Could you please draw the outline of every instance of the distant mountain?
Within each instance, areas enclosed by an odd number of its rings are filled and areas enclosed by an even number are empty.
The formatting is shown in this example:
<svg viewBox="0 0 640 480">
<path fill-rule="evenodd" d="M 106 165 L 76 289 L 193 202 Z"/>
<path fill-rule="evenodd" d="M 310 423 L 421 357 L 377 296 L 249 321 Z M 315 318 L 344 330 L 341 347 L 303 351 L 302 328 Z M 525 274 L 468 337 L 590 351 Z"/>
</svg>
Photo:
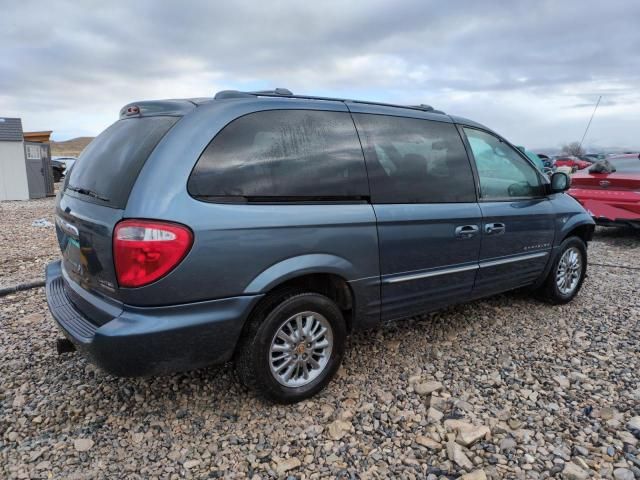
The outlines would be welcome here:
<svg viewBox="0 0 640 480">
<path fill-rule="evenodd" d="M 51 156 L 71 156 L 78 157 L 82 151 L 95 137 L 78 137 L 69 140 L 57 142 L 53 141 L 50 142 L 51 148 Z"/>
</svg>

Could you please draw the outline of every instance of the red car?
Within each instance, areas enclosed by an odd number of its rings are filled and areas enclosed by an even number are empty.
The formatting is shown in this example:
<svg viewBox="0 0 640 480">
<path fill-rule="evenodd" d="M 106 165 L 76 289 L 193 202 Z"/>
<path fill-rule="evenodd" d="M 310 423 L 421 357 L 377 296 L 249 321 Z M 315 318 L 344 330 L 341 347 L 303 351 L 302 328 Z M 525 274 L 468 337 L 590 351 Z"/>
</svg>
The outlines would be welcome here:
<svg viewBox="0 0 640 480">
<path fill-rule="evenodd" d="M 592 163 L 574 156 L 566 156 L 562 157 L 558 157 L 555 161 L 556 167 L 560 167 L 564 166 L 571 167 L 572 171 L 582 170 L 592 165 Z"/>
<path fill-rule="evenodd" d="M 615 167 L 616 171 L 612 173 L 590 173 L 587 169 L 574 174 L 571 179 L 571 187 L 568 193 L 581 203 L 599 225 L 610 226 L 631 226 L 640 229 L 640 154 L 610 156 L 606 159 Z"/>
</svg>

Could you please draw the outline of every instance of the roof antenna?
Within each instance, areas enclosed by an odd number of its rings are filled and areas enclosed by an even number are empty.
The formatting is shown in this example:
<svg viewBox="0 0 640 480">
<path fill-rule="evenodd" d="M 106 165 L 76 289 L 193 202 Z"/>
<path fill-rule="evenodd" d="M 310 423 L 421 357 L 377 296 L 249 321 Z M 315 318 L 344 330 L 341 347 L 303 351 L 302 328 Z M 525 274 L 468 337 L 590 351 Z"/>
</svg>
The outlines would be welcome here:
<svg viewBox="0 0 640 480">
<path fill-rule="evenodd" d="M 601 100 L 602 96 L 599 96 L 599 97 L 593 112 L 581 140 L 579 146 L 581 148 L 583 142 L 586 136 L 591 124 L 597 109 Z"/>
</svg>

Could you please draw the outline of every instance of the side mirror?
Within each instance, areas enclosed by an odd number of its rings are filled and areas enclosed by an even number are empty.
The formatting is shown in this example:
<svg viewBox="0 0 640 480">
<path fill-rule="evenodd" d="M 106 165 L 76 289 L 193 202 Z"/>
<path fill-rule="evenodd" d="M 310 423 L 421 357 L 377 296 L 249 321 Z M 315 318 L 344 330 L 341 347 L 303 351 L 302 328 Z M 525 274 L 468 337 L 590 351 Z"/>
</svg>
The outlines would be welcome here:
<svg viewBox="0 0 640 480">
<path fill-rule="evenodd" d="M 570 185 L 570 177 L 566 173 L 562 172 L 556 172 L 551 175 L 550 183 L 551 181 L 550 188 L 552 193 L 560 193 L 565 191 L 569 189 Z"/>
</svg>

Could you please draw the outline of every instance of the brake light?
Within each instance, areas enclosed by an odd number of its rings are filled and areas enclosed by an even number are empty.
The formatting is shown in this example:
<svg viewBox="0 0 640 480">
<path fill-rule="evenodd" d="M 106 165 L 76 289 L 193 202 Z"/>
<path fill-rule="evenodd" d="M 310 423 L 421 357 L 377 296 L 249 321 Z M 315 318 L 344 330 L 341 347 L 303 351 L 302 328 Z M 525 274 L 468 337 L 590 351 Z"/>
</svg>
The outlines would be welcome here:
<svg viewBox="0 0 640 480">
<path fill-rule="evenodd" d="M 167 274 L 179 264 L 189 251 L 193 243 L 193 235 L 190 229 L 184 226 L 172 223 L 144 220 L 124 220 L 116 225 L 113 238 L 114 263 L 118 282 L 121 287 L 139 287 L 157 280 Z"/>
</svg>

